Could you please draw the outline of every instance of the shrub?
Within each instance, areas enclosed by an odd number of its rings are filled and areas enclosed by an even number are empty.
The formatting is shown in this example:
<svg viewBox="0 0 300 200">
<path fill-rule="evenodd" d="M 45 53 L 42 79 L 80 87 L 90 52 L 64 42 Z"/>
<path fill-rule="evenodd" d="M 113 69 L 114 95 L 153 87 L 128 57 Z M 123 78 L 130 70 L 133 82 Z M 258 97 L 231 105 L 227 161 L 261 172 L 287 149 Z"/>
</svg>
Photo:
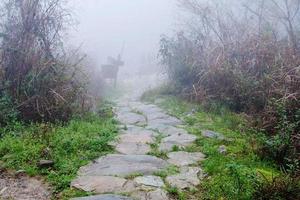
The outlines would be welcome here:
<svg viewBox="0 0 300 200">
<path fill-rule="evenodd" d="M 274 103 L 274 108 L 276 108 L 276 112 L 274 116 L 276 119 L 276 124 L 273 128 L 268 131 L 274 134 L 270 137 L 264 139 L 261 151 L 262 155 L 267 158 L 270 158 L 276 161 L 276 163 L 288 169 L 293 167 L 293 173 L 297 173 L 297 170 L 299 170 L 299 164 L 298 166 L 299 158 L 298 156 L 300 151 L 299 147 L 296 143 L 297 134 L 299 134 L 300 116 L 299 110 L 289 113 L 288 108 L 285 104 L 276 102 L 278 103 Z"/>
<path fill-rule="evenodd" d="M 1 48 L 0 57 L 1 62 L 0 69 L 0 89 L 4 91 L 11 99 L 14 107 L 20 114 L 21 118 L 27 121 L 46 121 L 65 120 L 69 119 L 73 112 L 74 108 L 78 108 L 78 100 L 84 93 L 85 82 L 80 67 L 77 52 L 73 52 L 65 53 L 62 41 L 62 37 L 65 29 L 71 22 L 70 15 L 64 7 L 63 1 L 59 0 L 5 0 L 1 5 L 1 24 L 0 28 L 1 36 L 0 44 Z"/>
<path fill-rule="evenodd" d="M 5 94 L 2 94 L 2 96 L 0 92 L 0 111 L 1 109 L 0 118 L 0 126 L 5 126 L 12 122 L 17 120 L 18 114 L 19 113 L 15 110 L 11 97 Z M 1 132 L 0 135 L 1 137 Z"/>
<path fill-rule="evenodd" d="M 216 102 L 225 105 L 234 111 L 246 113 L 252 117 L 253 125 L 267 134 L 268 138 L 265 143 L 265 157 L 269 156 L 285 167 L 290 161 L 294 164 L 294 159 L 299 159 L 300 150 L 299 121 L 300 99 L 300 53 L 299 49 L 300 39 L 296 33 L 300 31 L 299 27 L 300 10 L 296 8 L 300 1 L 287 1 L 285 6 L 281 0 L 265 1 L 263 5 L 256 1 L 252 3 L 244 2 L 236 7 L 226 5 L 222 7 L 212 1 L 205 3 L 195 0 L 184 0 L 181 5 L 192 15 L 193 20 L 189 21 L 189 26 L 185 27 L 186 32 L 180 32 L 174 37 L 163 36 L 161 40 L 161 48 L 160 53 L 162 62 L 165 66 L 170 80 L 170 84 L 175 85 L 180 89 L 180 94 L 188 99 L 199 102 Z M 286 13 L 294 13 L 293 17 Z M 241 14 L 244 10 L 245 16 Z M 238 8 L 239 13 L 235 12 Z"/>
<path fill-rule="evenodd" d="M 271 199 L 278 200 L 295 200 L 300 199 L 300 182 L 299 178 L 292 178 L 290 175 L 273 177 L 270 179 L 267 178 L 262 175 L 262 177 L 261 181 L 257 184 L 255 194 L 254 192 L 253 199 L 262 200 L 267 200 Z"/>
</svg>

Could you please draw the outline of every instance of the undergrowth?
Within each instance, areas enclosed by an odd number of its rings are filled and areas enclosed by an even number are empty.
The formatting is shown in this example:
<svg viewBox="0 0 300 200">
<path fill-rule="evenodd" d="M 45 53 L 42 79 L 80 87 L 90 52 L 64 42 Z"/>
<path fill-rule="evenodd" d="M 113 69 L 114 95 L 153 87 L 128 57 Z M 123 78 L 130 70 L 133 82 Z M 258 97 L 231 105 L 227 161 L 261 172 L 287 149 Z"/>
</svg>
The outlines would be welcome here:
<svg viewBox="0 0 300 200">
<path fill-rule="evenodd" d="M 201 151 L 207 156 L 207 159 L 201 163 L 201 166 L 208 175 L 196 191 L 184 191 L 184 195 L 180 193 L 180 198 L 185 197 L 185 199 L 195 198 L 202 199 L 267 199 L 262 196 L 269 197 L 273 197 L 268 199 L 283 199 L 284 194 L 290 195 L 290 199 L 296 199 L 300 197 L 299 186 L 298 182 L 291 178 L 286 180 L 287 175 L 278 168 L 276 164 L 267 159 L 263 159 L 256 153 L 260 147 L 259 139 L 259 134 L 253 134 L 253 130 L 248 127 L 244 116 L 240 114 L 236 114 L 231 112 L 227 109 L 220 105 L 216 105 L 210 108 L 209 112 L 200 105 L 187 102 L 176 97 L 168 95 L 160 95 L 162 90 L 154 90 L 143 94 L 143 100 L 154 103 L 156 99 L 161 99 L 157 104 L 171 114 L 184 120 L 188 131 L 198 136 L 198 139 L 193 146 L 186 148 L 186 151 L 194 152 Z M 226 139 L 220 140 L 203 137 L 201 133 L 204 130 L 210 130 L 215 131 L 224 135 Z M 221 154 L 218 150 L 221 145 L 225 145 L 227 150 L 227 154 Z M 276 192 L 277 183 L 280 183 L 280 189 Z"/>
<path fill-rule="evenodd" d="M 87 116 L 73 119 L 67 124 L 53 124 L 47 123 L 26 125 L 21 123 L 15 123 L 1 129 L 3 136 L 0 140 L 0 159 L 6 169 L 23 170 L 31 176 L 39 175 L 45 178 L 53 188 L 55 198 L 66 199 L 75 196 L 87 195 L 79 191 L 70 188 L 70 182 L 74 179 L 79 168 L 84 165 L 88 164 L 88 162 L 98 157 L 109 153 L 113 150 L 108 143 L 113 140 L 117 133 L 116 123 L 111 114 L 107 113 L 104 116 L 102 110 L 101 115 L 91 114 Z M 40 160 L 50 160 L 54 161 L 54 166 L 49 168 L 39 168 L 38 164 Z"/>
</svg>

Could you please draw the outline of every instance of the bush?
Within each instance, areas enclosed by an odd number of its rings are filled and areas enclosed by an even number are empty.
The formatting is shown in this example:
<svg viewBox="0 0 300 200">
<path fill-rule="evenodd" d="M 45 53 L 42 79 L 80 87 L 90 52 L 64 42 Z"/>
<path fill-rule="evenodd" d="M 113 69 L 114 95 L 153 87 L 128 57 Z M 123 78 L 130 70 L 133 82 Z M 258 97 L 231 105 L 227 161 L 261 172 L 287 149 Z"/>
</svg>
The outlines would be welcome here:
<svg viewBox="0 0 300 200">
<path fill-rule="evenodd" d="M 112 152 L 112 148 L 109 144 L 115 137 L 117 133 L 117 129 L 115 121 L 111 118 L 102 119 L 95 115 L 91 115 L 80 119 L 73 119 L 63 126 L 58 124 L 40 124 L 22 125 L 6 132 L 4 136 L 0 141 L 0 157 L 3 162 L 5 168 L 17 170 L 25 170 L 28 175 L 42 175 L 46 177 L 49 182 L 53 187 L 55 194 L 70 188 L 70 183 L 75 177 L 79 168 L 94 159 L 105 154 Z M 38 167 L 39 160 L 54 160 L 54 167 L 47 169 L 43 169 Z"/>
<path fill-rule="evenodd" d="M 211 105 L 211 102 L 224 105 L 237 112 L 244 112 L 251 116 L 253 125 L 267 134 L 268 138 L 265 143 L 265 156 L 275 159 L 278 164 L 285 166 L 299 158 L 300 150 L 300 126 L 299 122 L 300 98 L 300 53 L 299 49 L 300 39 L 296 33 L 300 31 L 299 25 L 300 11 L 296 6 L 300 1 L 286 1 L 288 5 L 284 6 L 280 0 L 266 1 L 264 6 L 257 2 L 250 3 L 246 1 L 234 8 L 230 5 L 221 7 L 212 1 L 205 3 L 195 0 L 184 0 L 181 5 L 192 15 L 193 20 L 189 22 L 186 33 L 180 32 L 174 37 L 163 36 L 161 40 L 161 48 L 160 53 L 162 62 L 166 67 L 167 74 L 169 75 L 170 83 L 180 89 L 180 94 L 191 100 Z M 294 12 L 294 18 L 285 15 L 290 12 Z M 244 18 L 240 13 L 236 13 L 237 8 L 241 12 L 245 12 Z M 279 21 L 283 24 L 274 23 Z"/>
<path fill-rule="evenodd" d="M 276 118 L 276 124 L 269 132 L 273 133 L 272 137 L 268 137 L 263 140 L 262 148 L 260 153 L 266 158 L 270 158 L 276 161 L 277 164 L 287 169 L 292 168 L 293 173 L 297 173 L 299 169 L 299 158 L 298 156 L 300 151 L 299 146 L 295 143 L 297 143 L 297 134 L 299 134 L 300 116 L 300 110 L 295 111 L 289 114 L 288 108 L 285 104 L 279 103 L 274 103 L 274 110 L 276 107 L 276 115 L 273 116 Z"/>
<path fill-rule="evenodd" d="M 63 0 L 26 0 L 22 1 L 16 0 L 5 0 L 1 5 L 1 24 L 0 28 L 1 36 L 0 45 L 1 49 L 0 56 L 1 63 L 0 68 L 0 89 L 6 93 L 11 99 L 12 106 L 20 113 L 20 118 L 27 121 L 45 121 L 68 120 L 76 108 L 81 108 L 78 101 L 84 95 L 85 79 L 82 72 L 78 53 L 70 51 L 66 53 L 62 43 L 62 39 L 65 28 L 71 23 L 70 13 L 64 8 Z"/>
<path fill-rule="evenodd" d="M 1 109 L 0 118 L 0 126 L 5 126 L 17 120 L 18 114 L 19 113 L 15 110 L 14 105 L 12 101 L 11 97 L 5 94 L 2 94 L 2 96 L 0 92 L 0 111 Z M 1 138 L 1 134 L 0 132 L 0 136 Z"/>
<path fill-rule="evenodd" d="M 255 194 L 254 192 L 253 199 L 262 200 L 270 200 L 268 199 L 277 200 L 295 200 L 300 199 L 300 182 L 299 178 L 293 178 L 288 175 L 284 176 L 277 177 L 273 177 L 270 179 L 267 178 L 262 175 L 262 177 L 261 181 L 257 184 Z"/>
</svg>

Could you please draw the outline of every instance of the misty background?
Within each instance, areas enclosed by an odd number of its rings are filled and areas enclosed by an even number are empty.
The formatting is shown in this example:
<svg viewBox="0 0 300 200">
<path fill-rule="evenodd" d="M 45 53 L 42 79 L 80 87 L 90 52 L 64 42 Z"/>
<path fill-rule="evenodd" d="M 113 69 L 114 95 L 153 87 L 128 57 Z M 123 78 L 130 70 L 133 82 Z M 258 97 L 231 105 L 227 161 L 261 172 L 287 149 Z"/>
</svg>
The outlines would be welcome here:
<svg viewBox="0 0 300 200">
<path fill-rule="evenodd" d="M 120 76 L 127 76 L 134 75 L 140 71 L 149 68 L 145 71 L 153 71 L 158 65 L 158 61 L 157 57 L 159 48 L 159 43 L 161 35 L 170 33 L 174 31 L 176 14 L 177 1 L 171 0 L 83 0 L 73 0 L 69 2 L 77 24 L 68 35 L 67 42 L 73 46 L 81 46 L 82 51 L 88 55 L 99 68 L 102 64 L 106 64 L 108 56 L 116 57 L 122 50 L 124 44 L 124 49 L 122 57 L 125 62 L 125 66 L 120 69 Z"/>
</svg>

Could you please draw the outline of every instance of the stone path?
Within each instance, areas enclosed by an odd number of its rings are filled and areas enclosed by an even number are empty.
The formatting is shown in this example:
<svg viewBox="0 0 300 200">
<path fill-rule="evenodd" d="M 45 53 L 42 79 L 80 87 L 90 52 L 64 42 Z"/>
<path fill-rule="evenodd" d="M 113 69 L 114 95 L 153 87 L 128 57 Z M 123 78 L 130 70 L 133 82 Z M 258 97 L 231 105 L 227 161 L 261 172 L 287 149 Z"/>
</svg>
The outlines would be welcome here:
<svg viewBox="0 0 300 200">
<path fill-rule="evenodd" d="M 121 127 L 119 138 L 114 144 L 117 154 L 111 154 L 98 159 L 88 165 L 81 168 L 78 173 L 78 177 L 72 182 L 72 187 L 88 192 L 92 192 L 100 195 L 74 199 L 78 200 L 131 200 L 135 199 L 140 200 L 171 200 L 165 189 L 168 185 L 180 189 L 184 189 L 193 188 L 200 184 L 203 172 L 198 163 L 205 159 L 205 155 L 199 152 L 190 153 L 182 151 L 172 152 L 173 149 L 182 149 L 194 143 L 197 138 L 182 128 L 182 121 L 165 113 L 162 109 L 154 105 L 146 104 L 142 103 L 131 98 L 124 98 L 118 102 L 115 110 Z M 176 166 L 179 173 L 170 175 L 164 178 L 153 175 L 171 166 Z M 153 151 L 163 151 L 168 158 L 164 159 L 153 156 Z"/>
</svg>

